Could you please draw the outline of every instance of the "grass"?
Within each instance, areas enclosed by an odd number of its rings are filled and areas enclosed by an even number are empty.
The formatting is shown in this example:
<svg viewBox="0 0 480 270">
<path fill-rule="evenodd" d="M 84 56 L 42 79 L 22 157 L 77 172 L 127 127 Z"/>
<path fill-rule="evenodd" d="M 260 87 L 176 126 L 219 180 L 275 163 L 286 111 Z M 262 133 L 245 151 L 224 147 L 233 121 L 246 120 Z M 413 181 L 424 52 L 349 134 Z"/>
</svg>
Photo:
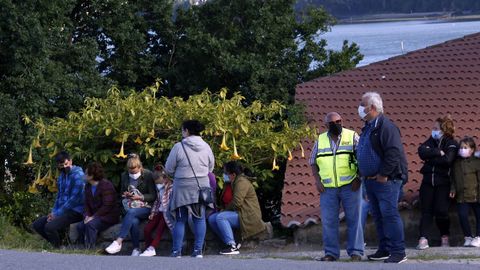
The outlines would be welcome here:
<svg viewBox="0 0 480 270">
<path fill-rule="evenodd" d="M 64 254 L 73 254 L 94 255 L 98 255 L 102 254 L 101 251 L 93 250 L 88 250 L 72 247 L 74 248 L 57 249 L 53 248 L 49 243 L 44 240 L 39 236 L 35 234 L 32 234 L 23 229 L 12 225 L 5 217 L 0 215 L 0 249 L 10 249 L 23 251 L 38 252 L 48 252 Z"/>
</svg>

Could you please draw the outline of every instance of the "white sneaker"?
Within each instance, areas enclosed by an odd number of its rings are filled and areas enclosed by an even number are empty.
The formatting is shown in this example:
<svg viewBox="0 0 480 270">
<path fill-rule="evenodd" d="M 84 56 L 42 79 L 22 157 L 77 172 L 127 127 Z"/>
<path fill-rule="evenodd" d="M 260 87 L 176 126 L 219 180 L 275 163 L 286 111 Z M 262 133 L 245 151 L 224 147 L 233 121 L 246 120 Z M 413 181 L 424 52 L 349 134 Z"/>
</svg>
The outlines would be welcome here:
<svg viewBox="0 0 480 270">
<path fill-rule="evenodd" d="M 428 248 L 429 248 L 428 240 L 424 237 L 421 237 L 419 240 L 419 242 L 416 248 L 418 250 L 424 250 Z"/>
<path fill-rule="evenodd" d="M 131 254 L 131 256 L 139 256 L 140 254 L 140 250 L 136 248 L 134 249 L 133 250 Z"/>
<path fill-rule="evenodd" d="M 115 254 L 119 252 L 120 252 L 120 251 L 122 247 L 123 246 L 116 241 L 114 241 L 104 250 L 108 253 L 111 254 Z"/>
<path fill-rule="evenodd" d="M 478 236 L 474 238 L 473 239 L 471 242 L 471 246 L 476 247 L 480 247 L 480 237 Z"/>
<path fill-rule="evenodd" d="M 464 237 L 465 241 L 463 245 L 465 247 L 470 247 L 472 246 L 472 242 L 473 238 L 471 237 Z"/>
<path fill-rule="evenodd" d="M 149 257 L 156 256 L 156 253 L 155 248 L 151 247 L 148 247 L 144 252 L 139 255 L 142 256 Z"/>
</svg>

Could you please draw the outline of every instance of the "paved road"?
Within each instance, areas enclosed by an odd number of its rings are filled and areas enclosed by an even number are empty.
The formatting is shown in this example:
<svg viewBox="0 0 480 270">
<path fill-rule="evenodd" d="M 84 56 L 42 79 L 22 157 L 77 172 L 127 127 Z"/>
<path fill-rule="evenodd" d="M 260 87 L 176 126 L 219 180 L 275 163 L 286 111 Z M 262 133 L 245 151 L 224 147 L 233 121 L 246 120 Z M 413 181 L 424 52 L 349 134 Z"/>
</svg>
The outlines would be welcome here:
<svg viewBox="0 0 480 270">
<path fill-rule="evenodd" d="M 470 269 L 480 269 L 479 265 L 471 265 L 459 263 L 428 263 L 408 262 L 398 265 L 387 265 L 383 263 L 360 262 L 356 263 L 324 263 L 308 260 L 263 259 L 257 258 L 248 259 L 232 258 L 220 256 L 207 256 L 203 259 L 195 259 L 187 257 L 178 259 L 174 258 L 162 257 L 145 258 L 141 257 L 117 256 L 105 256 L 71 255 L 48 253 L 23 252 L 7 250 L 0 250 L 0 270 L 21 269 L 49 270 L 80 269 L 126 269 L 130 270 L 135 269 L 202 270 L 200 269 L 217 270 L 249 270 L 253 269 L 270 270 L 315 269 L 330 270 L 378 270 L 383 269 L 394 270 L 398 269 L 419 270 L 428 270 L 453 269 L 457 270 Z"/>
</svg>

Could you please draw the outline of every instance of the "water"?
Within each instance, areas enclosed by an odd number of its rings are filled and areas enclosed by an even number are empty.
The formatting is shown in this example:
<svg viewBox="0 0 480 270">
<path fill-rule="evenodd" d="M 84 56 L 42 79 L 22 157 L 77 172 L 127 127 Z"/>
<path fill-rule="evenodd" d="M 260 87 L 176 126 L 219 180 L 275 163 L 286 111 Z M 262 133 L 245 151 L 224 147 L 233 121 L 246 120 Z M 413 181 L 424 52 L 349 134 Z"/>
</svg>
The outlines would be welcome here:
<svg viewBox="0 0 480 270">
<path fill-rule="evenodd" d="M 480 32 L 480 21 L 458 22 L 434 21 L 408 21 L 403 22 L 369 23 L 359 24 L 337 25 L 333 27 L 331 32 L 321 35 L 321 37 L 327 40 L 328 44 L 327 48 L 338 50 L 342 47 L 343 40 L 357 43 L 360 47 L 361 52 L 365 58 L 360 62 L 358 66 L 362 66 L 398 55 L 423 48 L 474 33 Z M 402 50 L 402 41 L 403 43 L 403 53 Z"/>
</svg>

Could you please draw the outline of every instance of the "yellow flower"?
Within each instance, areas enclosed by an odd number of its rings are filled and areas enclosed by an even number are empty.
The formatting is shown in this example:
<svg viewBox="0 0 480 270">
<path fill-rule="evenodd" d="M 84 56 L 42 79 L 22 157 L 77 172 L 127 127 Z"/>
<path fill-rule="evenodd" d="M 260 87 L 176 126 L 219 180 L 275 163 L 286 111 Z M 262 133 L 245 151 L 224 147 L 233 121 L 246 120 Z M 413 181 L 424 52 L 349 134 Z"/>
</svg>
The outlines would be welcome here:
<svg viewBox="0 0 480 270">
<path fill-rule="evenodd" d="M 240 157 L 239 154 L 238 155 L 236 144 L 235 137 L 233 137 L 234 152 L 231 156 L 232 161 L 233 160 L 236 160 L 241 159 L 241 155 Z"/>
<path fill-rule="evenodd" d="M 121 149 L 120 150 L 119 154 L 114 155 L 118 158 L 127 158 L 127 155 L 124 154 L 124 141 L 122 141 Z"/>
<path fill-rule="evenodd" d="M 288 150 L 288 155 L 289 153 L 288 157 L 288 161 L 291 161 L 293 158 L 292 154 L 290 150 Z"/>
<path fill-rule="evenodd" d="M 29 150 L 29 153 L 27 161 L 24 163 L 26 165 L 30 165 L 35 163 L 33 163 L 32 152 L 32 145 Z"/>
<path fill-rule="evenodd" d="M 34 147 L 36 148 L 40 148 L 41 147 L 40 140 L 38 137 L 35 141 L 34 139 Z"/>
<path fill-rule="evenodd" d="M 300 144 L 301 152 L 301 157 L 304 158 L 305 158 L 304 148 L 303 148 L 302 144 Z"/>
<path fill-rule="evenodd" d="M 222 139 L 222 142 L 220 146 L 220 149 L 226 151 L 230 149 L 227 145 L 226 142 L 226 133 L 225 131 Z"/>
<path fill-rule="evenodd" d="M 276 163 L 276 158 L 274 158 L 272 166 L 272 171 L 277 170 L 281 169 L 280 168 Z"/>
<path fill-rule="evenodd" d="M 143 142 L 138 135 L 134 142 L 138 144 L 142 144 Z"/>
<path fill-rule="evenodd" d="M 58 190 L 56 184 L 56 183 L 54 180 L 51 185 L 48 186 L 48 190 L 51 192 L 57 192 Z"/>
<path fill-rule="evenodd" d="M 35 184 L 31 184 L 33 185 L 29 185 L 28 192 L 34 194 L 40 193 L 39 192 L 37 189 Z"/>
<path fill-rule="evenodd" d="M 49 169 L 46 175 L 42 178 L 38 180 L 37 184 L 44 186 L 45 185 L 49 183 L 51 179 L 51 169 Z"/>
</svg>

